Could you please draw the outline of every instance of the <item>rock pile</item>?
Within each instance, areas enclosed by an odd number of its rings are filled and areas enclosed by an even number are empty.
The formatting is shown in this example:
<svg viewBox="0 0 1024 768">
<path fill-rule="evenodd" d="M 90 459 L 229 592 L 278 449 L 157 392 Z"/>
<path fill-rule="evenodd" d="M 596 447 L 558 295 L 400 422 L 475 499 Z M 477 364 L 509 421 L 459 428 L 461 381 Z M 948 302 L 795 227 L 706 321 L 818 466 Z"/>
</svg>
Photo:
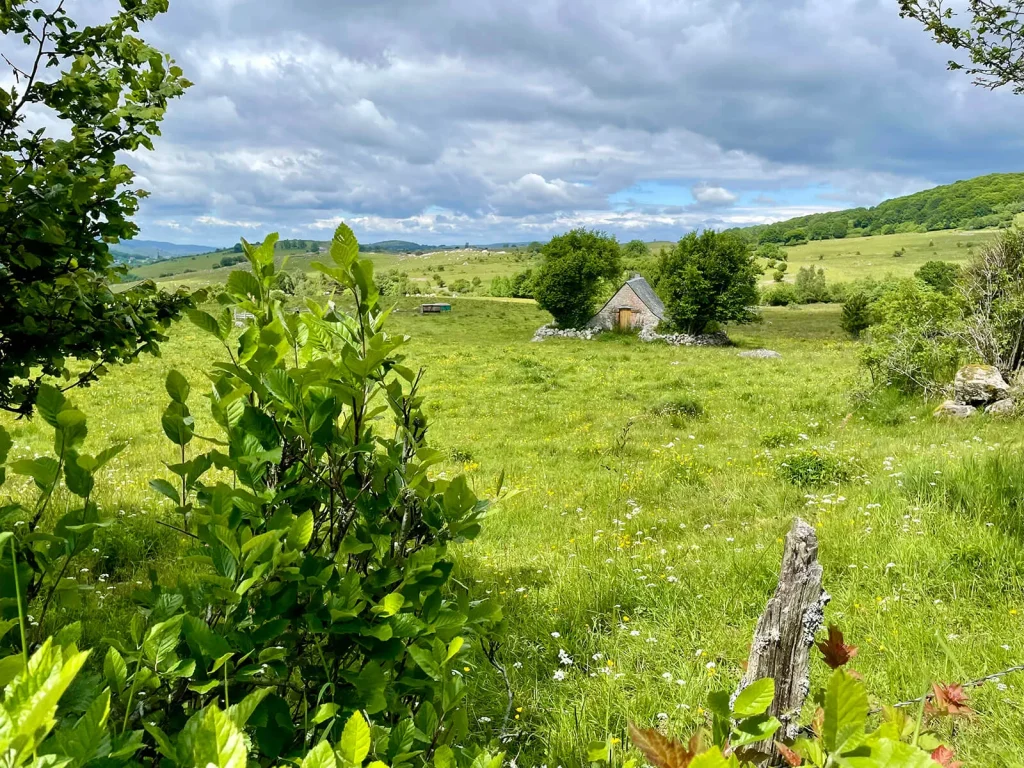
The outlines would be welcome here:
<svg viewBox="0 0 1024 768">
<path fill-rule="evenodd" d="M 591 340 L 601 333 L 603 329 L 595 328 L 571 329 L 560 329 L 550 324 L 541 327 L 536 331 L 532 341 L 535 342 L 541 342 L 548 338 L 574 338 L 586 340 Z"/>
<path fill-rule="evenodd" d="M 648 343 L 661 341 L 673 346 L 730 346 L 731 342 L 724 332 L 702 335 L 674 334 L 660 334 L 649 328 L 643 328 L 638 335 L 639 340 Z M 586 340 L 592 340 L 604 331 L 599 328 L 567 329 L 560 329 L 551 324 L 541 327 L 536 331 L 532 341 L 541 342 L 549 338 L 572 338 Z"/>
<path fill-rule="evenodd" d="M 643 328 L 637 337 L 644 342 L 651 342 L 662 341 L 673 346 L 699 346 L 708 347 L 731 346 L 731 342 L 724 332 L 700 335 L 678 334 L 660 334 L 652 329 Z"/>
<path fill-rule="evenodd" d="M 1002 416 L 1012 416 L 1015 411 L 1015 403 L 1011 396 L 1010 387 L 996 367 L 983 365 L 969 365 L 958 371 L 954 384 L 954 398 L 943 403 L 933 412 L 936 417 L 966 418 L 972 416 L 980 409 L 991 415 Z"/>
</svg>

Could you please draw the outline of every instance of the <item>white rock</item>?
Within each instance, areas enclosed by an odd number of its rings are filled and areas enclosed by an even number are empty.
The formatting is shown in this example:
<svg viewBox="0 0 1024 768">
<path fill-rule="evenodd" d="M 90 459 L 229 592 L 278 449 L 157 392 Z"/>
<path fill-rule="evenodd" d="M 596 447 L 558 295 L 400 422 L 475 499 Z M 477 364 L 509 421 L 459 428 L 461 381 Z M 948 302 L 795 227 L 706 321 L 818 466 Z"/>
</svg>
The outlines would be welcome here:
<svg viewBox="0 0 1024 768">
<path fill-rule="evenodd" d="M 988 414 L 995 416 L 1014 416 L 1016 409 L 1016 404 L 1012 398 L 1005 398 L 987 406 L 984 411 Z"/>
<path fill-rule="evenodd" d="M 782 355 L 776 351 L 765 349 L 757 349 L 738 353 L 739 357 L 757 359 L 781 359 Z"/>
<path fill-rule="evenodd" d="M 935 409 L 933 415 L 937 418 L 941 418 L 945 417 L 952 418 L 968 418 L 975 414 L 977 410 L 974 406 L 958 403 L 952 400 L 947 400 Z"/>
<path fill-rule="evenodd" d="M 1009 398 L 1010 388 L 996 367 L 983 365 L 968 365 L 957 372 L 954 385 L 954 398 L 957 403 L 971 405 L 985 405 Z"/>
</svg>

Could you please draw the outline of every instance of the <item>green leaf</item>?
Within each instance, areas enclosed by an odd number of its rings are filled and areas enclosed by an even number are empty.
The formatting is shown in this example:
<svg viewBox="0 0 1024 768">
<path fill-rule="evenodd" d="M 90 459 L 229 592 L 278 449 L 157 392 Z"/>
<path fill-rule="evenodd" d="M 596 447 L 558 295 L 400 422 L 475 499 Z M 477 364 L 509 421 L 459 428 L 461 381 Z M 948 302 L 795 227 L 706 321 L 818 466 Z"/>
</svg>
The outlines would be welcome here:
<svg viewBox="0 0 1024 768">
<path fill-rule="evenodd" d="M 407 648 L 409 653 L 420 668 L 432 679 L 438 682 L 442 681 L 442 672 L 439 666 L 434 659 L 431 652 L 416 645 L 412 645 Z"/>
<path fill-rule="evenodd" d="M 150 488 L 165 496 L 177 504 L 181 504 L 180 490 L 175 488 L 171 483 L 163 479 L 154 479 L 149 482 Z"/>
<path fill-rule="evenodd" d="M 15 677 L 21 673 L 24 668 L 24 663 L 22 655 L 19 652 L 0 659 L 0 689 L 5 688 Z"/>
<path fill-rule="evenodd" d="M 210 314 L 204 311 L 196 309 L 192 309 L 188 311 L 188 318 L 197 326 L 201 329 L 213 335 L 223 342 L 227 336 L 227 329 L 222 326 L 220 322 Z"/>
<path fill-rule="evenodd" d="M 448 745 L 444 744 L 437 748 L 434 754 L 434 768 L 456 768 L 454 753 Z"/>
<path fill-rule="evenodd" d="M 262 701 L 271 693 L 272 689 L 267 687 L 256 690 L 246 696 L 242 701 L 230 706 L 227 711 L 227 715 L 238 729 L 244 729 L 253 713 Z"/>
<path fill-rule="evenodd" d="M 64 407 L 67 401 L 64 395 L 54 387 L 44 383 L 39 386 L 36 402 L 36 410 L 51 427 L 56 428 L 59 426 L 57 419 L 57 415 Z"/>
<path fill-rule="evenodd" d="M 166 436 L 174 445 L 184 446 L 191 442 L 194 435 L 194 420 L 186 404 L 176 402 L 171 402 L 164 411 L 161 420 L 161 425 Z"/>
<path fill-rule="evenodd" d="M 395 615 L 403 607 L 405 600 L 404 596 L 398 592 L 394 592 L 385 596 L 383 600 L 376 606 L 371 611 L 379 616 L 389 617 Z"/>
<path fill-rule="evenodd" d="M 204 711 L 201 722 L 192 739 L 192 764 L 198 766 L 208 766 L 212 764 L 218 768 L 247 768 L 247 752 L 243 734 L 235 725 L 229 716 L 215 706 L 210 706 Z"/>
<path fill-rule="evenodd" d="M 95 759 L 103 758 L 111 752 L 110 734 L 107 726 L 107 721 L 110 711 L 110 689 L 105 689 L 94 701 L 84 714 L 72 728 L 65 728 L 57 732 L 56 737 L 61 753 L 72 760 L 70 765 L 77 768 Z"/>
<path fill-rule="evenodd" d="M 335 754 L 330 745 L 327 741 L 321 741 L 302 759 L 302 768 L 337 768 L 337 760 Z"/>
<path fill-rule="evenodd" d="M 756 716 L 746 718 L 737 723 L 733 731 L 730 744 L 735 747 L 739 747 L 767 740 L 781 728 L 781 722 L 773 716 L 763 713 Z"/>
<path fill-rule="evenodd" d="M 0 425 L 0 465 L 6 463 L 10 450 L 13 446 L 13 442 L 8 432 Z"/>
<path fill-rule="evenodd" d="M 342 222 L 336 229 L 330 247 L 330 254 L 333 261 L 344 270 L 349 270 L 358 257 L 359 251 L 358 241 L 350 228 Z"/>
<path fill-rule="evenodd" d="M 587 761 L 592 763 L 599 762 L 609 762 L 610 754 L 610 747 L 607 741 L 593 741 L 589 743 L 587 750 Z"/>
<path fill-rule="evenodd" d="M 730 762 L 724 757 L 719 749 L 716 747 L 694 758 L 689 764 L 689 768 L 730 768 Z"/>
<path fill-rule="evenodd" d="M 314 520 L 312 512 L 308 510 L 295 519 L 289 529 L 287 540 L 290 547 L 297 550 L 303 550 L 309 543 L 312 537 Z"/>
<path fill-rule="evenodd" d="M 230 273 L 226 283 L 227 290 L 242 299 L 251 298 L 257 301 L 262 301 L 263 297 L 261 286 L 258 281 L 251 272 L 244 270 L 235 270 Z"/>
<path fill-rule="evenodd" d="M 445 658 L 445 662 L 449 661 L 457 655 L 464 645 L 464 639 L 461 637 L 455 637 L 448 645 L 447 653 Z"/>
<path fill-rule="evenodd" d="M 864 685 L 842 669 L 838 669 L 831 677 L 825 695 L 823 740 L 826 750 L 832 753 L 842 754 L 859 746 L 866 738 L 865 732 L 868 709 L 868 696 Z"/>
<path fill-rule="evenodd" d="M 185 404 L 190 393 L 190 386 L 186 378 L 178 371 L 172 369 L 168 374 L 166 379 L 165 386 L 167 392 L 173 402 L 181 404 Z"/>
<path fill-rule="evenodd" d="M 143 652 L 146 658 L 155 669 L 160 669 L 163 664 L 175 656 L 175 651 L 179 642 L 184 614 L 179 614 L 168 620 L 154 625 L 149 631 L 143 644 Z"/>
<path fill-rule="evenodd" d="M 59 463 L 51 457 L 44 456 L 36 459 L 24 459 L 13 462 L 10 467 L 15 474 L 32 477 L 39 490 L 49 491 L 56 481 L 59 468 Z"/>
<path fill-rule="evenodd" d="M 774 700 L 775 690 L 774 680 L 770 678 L 763 678 L 753 682 L 740 692 L 733 703 L 733 712 L 737 718 L 751 717 L 762 714 L 768 710 Z"/>
<path fill-rule="evenodd" d="M 104 675 L 108 684 L 114 691 L 119 693 L 124 689 L 127 679 L 128 672 L 127 665 L 121 654 L 112 645 L 108 650 L 104 660 Z"/>
<path fill-rule="evenodd" d="M 357 710 L 346 722 L 338 748 L 339 754 L 351 765 L 360 766 L 368 755 L 371 746 L 370 729 L 361 712 Z"/>
<path fill-rule="evenodd" d="M 337 715 L 340 709 L 336 703 L 329 702 L 320 705 L 316 711 L 312 719 L 312 723 L 318 725 L 323 723 Z"/>
</svg>

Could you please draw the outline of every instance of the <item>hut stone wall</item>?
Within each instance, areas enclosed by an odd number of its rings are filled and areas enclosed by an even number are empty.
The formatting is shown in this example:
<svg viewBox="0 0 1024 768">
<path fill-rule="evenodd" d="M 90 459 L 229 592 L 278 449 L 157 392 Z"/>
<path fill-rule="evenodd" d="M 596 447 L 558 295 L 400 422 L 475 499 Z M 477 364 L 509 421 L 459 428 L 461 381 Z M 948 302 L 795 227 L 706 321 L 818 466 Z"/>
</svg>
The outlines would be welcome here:
<svg viewBox="0 0 1024 768">
<path fill-rule="evenodd" d="M 639 329 L 644 328 L 655 329 L 661 321 L 647 306 L 627 282 L 620 289 L 594 317 L 588 322 L 587 327 L 609 330 L 616 328 L 618 325 L 619 309 L 628 308 L 632 310 L 632 326 Z"/>
</svg>

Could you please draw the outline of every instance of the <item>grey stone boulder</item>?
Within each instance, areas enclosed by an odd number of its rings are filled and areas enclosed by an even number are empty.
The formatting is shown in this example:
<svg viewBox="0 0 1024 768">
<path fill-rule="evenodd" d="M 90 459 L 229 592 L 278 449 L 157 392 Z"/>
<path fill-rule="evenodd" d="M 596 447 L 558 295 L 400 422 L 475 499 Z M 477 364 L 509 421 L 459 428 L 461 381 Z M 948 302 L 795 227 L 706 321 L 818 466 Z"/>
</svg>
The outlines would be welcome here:
<svg viewBox="0 0 1024 768">
<path fill-rule="evenodd" d="M 937 418 L 969 418 L 978 412 L 974 406 L 958 403 L 952 400 L 947 400 L 934 410 L 933 415 Z"/>
<path fill-rule="evenodd" d="M 776 351 L 765 349 L 756 349 L 738 353 L 739 357 L 753 359 L 781 359 L 782 355 Z"/>
<path fill-rule="evenodd" d="M 1006 417 L 1015 415 L 1016 405 L 1012 398 L 1007 398 L 988 405 L 985 409 L 985 412 L 990 415 L 1002 417 Z"/>
<path fill-rule="evenodd" d="M 1011 389 L 997 368 L 985 365 L 968 365 L 959 370 L 956 376 L 954 384 L 954 400 L 958 403 L 968 405 L 985 405 L 1009 398 Z"/>
</svg>

